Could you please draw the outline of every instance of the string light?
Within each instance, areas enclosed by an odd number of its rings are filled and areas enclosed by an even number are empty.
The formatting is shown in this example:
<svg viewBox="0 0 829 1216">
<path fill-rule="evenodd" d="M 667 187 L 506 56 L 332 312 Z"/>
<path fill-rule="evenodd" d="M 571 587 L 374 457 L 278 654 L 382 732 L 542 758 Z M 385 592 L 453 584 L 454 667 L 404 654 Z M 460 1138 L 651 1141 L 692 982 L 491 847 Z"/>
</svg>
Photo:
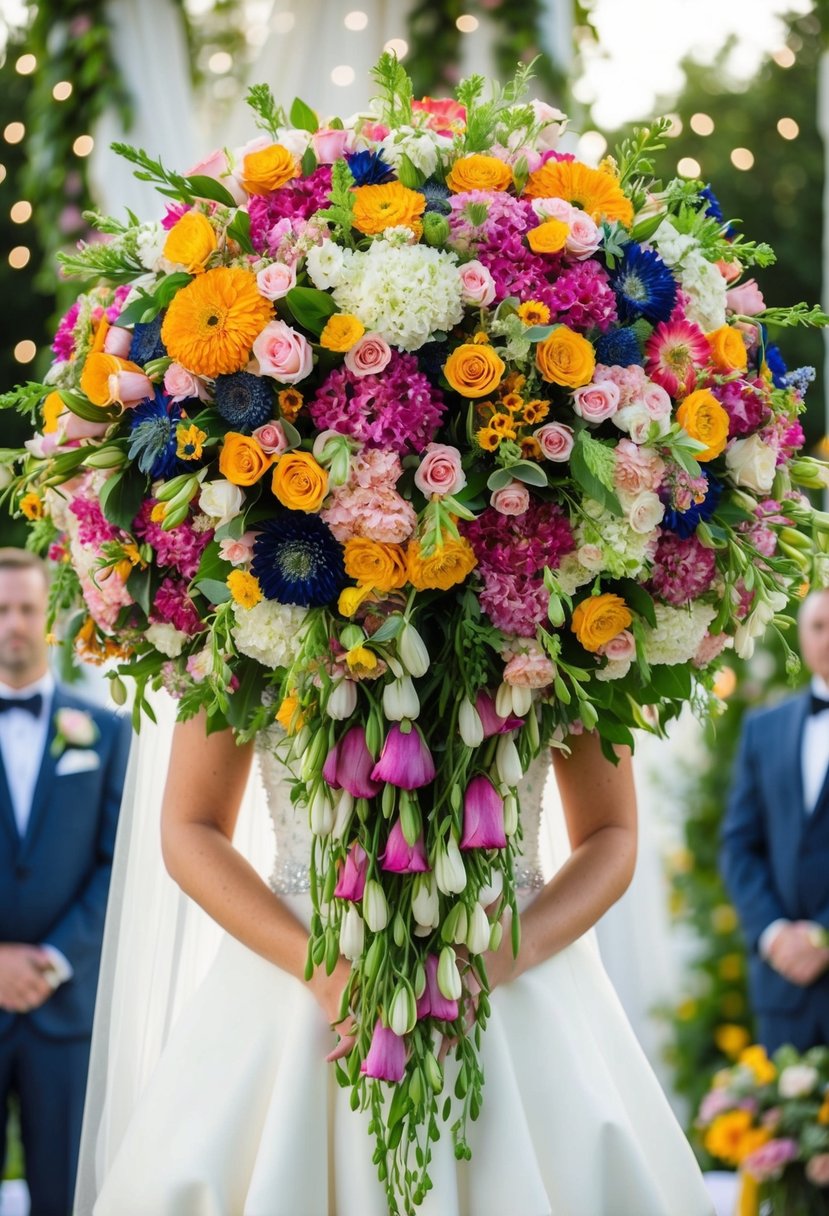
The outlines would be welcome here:
<svg viewBox="0 0 829 1216">
<path fill-rule="evenodd" d="M 707 136 L 713 133 L 715 125 L 713 119 L 708 115 L 704 113 L 695 113 L 690 120 L 690 128 L 697 134 L 701 136 Z"/>
<path fill-rule="evenodd" d="M 7 175 L 7 171 L 5 166 L 0 162 L 0 185 L 4 181 Z"/>
<path fill-rule="evenodd" d="M 15 270 L 22 269 L 29 263 L 31 256 L 31 252 L 29 248 L 20 244 L 11 249 L 8 256 L 8 262 L 10 267 Z"/>
<path fill-rule="evenodd" d="M 32 212 L 32 204 L 26 200 L 20 200 L 14 203 L 10 210 L 10 217 L 13 223 L 20 224 L 26 223 L 31 218 Z"/>
<path fill-rule="evenodd" d="M 63 102 L 69 98 L 73 91 L 73 86 L 71 82 L 67 81 L 60 81 L 52 88 L 52 95 L 54 99 L 59 102 Z"/>
<path fill-rule="evenodd" d="M 677 113 L 671 113 L 666 116 L 670 123 L 666 133 L 667 137 L 676 138 L 681 134 L 683 129 L 683 121 Z"/>
<path fill-rule="evenodd" d="M 787 140 L 793 140 L 797 138 L 800 132 L 799 124 L 793 119 L 789 117 L 781 117 L 777 123 L 777 130 L 781 137 Z"/>
<path fill-rule="evenodd" d="M 334 84 L 342 87 L 346 87 L 352 84 L 355 78 L 355 71 L 350 65 L 338 65 L 331 71 L 330 78 Z"/>
<path fill-rule="evenodd" d="M 698 179 L 701 175 L 701 165 L 697 160 L 691 157 L 682 157 L 677 164 L 677 171 L 680 176 L 689 179 Z"/>
<path fill-rule="evenodd" d="M 35 55 L 27 53 L 20 56 L 16 61 L 15 68 L 18 74 L 25 76 L 30 75 L 36 70 L 37 62 Z"/>
<path fill-rule="evenodd" d="M 232 68 L 232 58 L 230 54 L 224 51 L 217 51 L 212 54 L 209 59 L 208 64 L 210 71 L 217 75 L 221 75 L 226 73 Z"/>
<path fill-rule="evenodd" d="M 474 15 L 468 14 L 464 14 L 458 17 L 455 24 L 458 30 L 462 33 L 471 33 L 478 29 L 479 25 L 479 21 Z"/>
<path fill-rule="evenodd" d="M 344 20 L 344 24 L 346 28 L 352 31 L 359 31 L 365 29 L 368 24 L 368 16 L 365 12 L 358 10 L 354 10 L 346 14 Z"/>
<path fill-rule="evenodd" d="M 15 121 L 8 124 L 5 128 L 3 134 L 5 141 L 10 144 L 17 144 L 21 142 L 25 135 L 25 125 L 21 122 Z"/>
<path fill-rule="evenodd" d="M 87 156 L 92 152 L 94 145 L 94 139 L 89 135 L 81 135 L 76 138 L 73 144 L 73 151 L 77 156 L 82 158 Z"/>
<path fill-rule="evenodd" d="M 733 148 L 730 155 L 730 159 L 735 168 L 744 171 L 748 171 L 753 167 L 755 160 L 753 153 L 748 149 L 743 147 Z"/>
<path fill-rule="evenodd" d="M 388 40 L 384 45 L 384 50 L 391 53 L 395 54 L 398 59 L 403 59 L 408 52 L 409 48 L 408 43 L 403 39 L 397 38 Z"/>
<path fill-rule="evenodd" d="M 796 56 L 790 47 L 784 47 L 773 53 L 772 57 L 776 64 L 782 68 L 787 69 L 793 66 L 796 60 Z"/>
<path fill-rule="evenodd" d="M 19 363 L 24 364 L 30 363 L 34 359 L 37 352 L 36 344 L 30 340 L 22 340 L 15 345 L 13 352 L 14 359 Z"/>
</svg>

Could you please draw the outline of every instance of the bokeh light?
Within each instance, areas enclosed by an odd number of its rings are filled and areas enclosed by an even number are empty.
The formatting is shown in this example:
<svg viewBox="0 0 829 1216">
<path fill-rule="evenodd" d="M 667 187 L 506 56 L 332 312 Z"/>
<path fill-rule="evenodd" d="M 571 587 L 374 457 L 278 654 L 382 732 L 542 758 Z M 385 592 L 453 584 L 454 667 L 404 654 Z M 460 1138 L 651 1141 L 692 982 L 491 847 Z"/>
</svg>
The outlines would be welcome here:
<svg viewBox="0 0 829 1216">
<path fill-rule="evenodd" d="M 10 210 L 10 217 L 12 221 L 17 224 L 21 224 L 25 223 L 31 218 L 32 212 L 32 204 L 26 200 L 19 200 L 13 204 Z"/>
<path fill-rule="evenodd" d="M 8 262 L 10 267 L 15 270 L 24 268 L 29 262 L 31 258 L 31 251 L 27 246 L 19 245 L 11 249 L 8 255 Z"/>
<path fill-rule="evenodd" d="M 56 83 L 52 90 L 52 95 L 55 100 L 59 102 L 63 102 L 69 98 L 73 91 L 73 86 L 71 82 L 67 81 L 61 81 Z"/>
<path fill-rule="evenodd" d="M 37 69 L 37 60 L 35 55 L 30 53 L 25 53 L 18 58 L 15 64 L 15 69 L 19 75 L 30 75 Z"/>
<path fill-rule="evenodd" d="M 781 137 L 788 140 L 793 140 L 797 138 L 800 132 L 799 124 L 793 119 L 789 117 L 781 117 L 777 123 L 777 130 Z"/>
<path fill-rule="evenodd" d="M 13 121 L 4 128 L 3 136 L 6 142 L 10 144 L 17 144 L 21 142 L 25 136 L 25 125 L 21 122 L 17 121 Z"/>
<path fill-rule="evenodd" d="M 401 60 L 405 57 L 409 49 L 408 43 L 403 38 L 394 38 L 387 41 L 384 45 L 384 50 L 394 54 Z"/>
<path fill-rule="evenodd" d="M 17 342 L 14 348 L 13 353 L 14 358 L 18 363 L 25 364 L 32 362 L 35 357 L 37 352 L 37 348 L 35 343 L 28 339 Z"/>
<path fill-rule="evenodd" d="M 354 82 L 355 76 L 355 72 L 354 68 L 348 65 L 338 65 L 331 71 L 330 78 L 334 84 L 343 87 L 349 86 Z"/>
<path fill-rule="evenodd" d="M 346 14 L 344 20 L 344 24 L 347 29 L 354 31 L 360 31 L 366 28 L 368 24 L 368 15 L 364 12 L 360 10 L 353 10 Z"/>
<path fill-rule="evenodd" d="M 710 115 L 700 112 L 693 114 L 689 121 L 690 128 L 698 135 L 703 136 L 708 136 L 712 134 L 715 128 L 714 122 Z"/>
<path fill-rule="evenodd" d="M 732 150 L 730 156 L 731 163 L 739 170 L 743 171 L 747 171 L 751 169 L 755 162 L 755 158 L 753 154 L 749 149 L 742 147 L 737 147 Z"/>
<path fill-rule="evenodd" d="M 677 164 L 677 173 L 682 177 L 689 179 L 696 179 L 700 177 L 702 172 L 700 163 L 695 158 L 689 157 L 682 157 Z"/>
<path fill-rule="evenodd" d="M 89 135 L 81 135 L 76 138 L 72 145 L 74 153 L 81 158 L 88 156 L 92 151 L 94 147 L 94 139 Z"/>
<path fill-rule="evenodd" d="M 474 16 L 470 14 L 464 14 L 458 17 L 455 24 L 458 30 L 462 33 L 471 33 L 478 29 L 479 25 L 478 19 Z"/>
</svg>

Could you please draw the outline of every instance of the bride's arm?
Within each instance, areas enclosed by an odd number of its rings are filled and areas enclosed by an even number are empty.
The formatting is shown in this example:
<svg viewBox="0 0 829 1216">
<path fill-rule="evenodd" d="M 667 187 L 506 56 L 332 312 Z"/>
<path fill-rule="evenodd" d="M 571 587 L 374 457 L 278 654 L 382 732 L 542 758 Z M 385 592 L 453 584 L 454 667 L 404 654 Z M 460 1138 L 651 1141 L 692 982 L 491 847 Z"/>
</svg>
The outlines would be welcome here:
<svg viewBox="0 0 829 1216">
<path fill-rule="evenodd" d="M 171 757 L 162 810 L 162 848 L 165 865 L 176 883 L 228 932 L 252 950 L 302 981 L 308 940 L 308 930 L 279 899 L 231 843 L 252 759 L 252 745 L 238 746 L 230 730 L 206 734 L 203 715 L 175 726 Z M 339 999 L 348 976 L 349 966 L 343 959 L 331 977 L 318 968 L 309 986 L 331 1021 L 336 1022 Z"/>
<path fill-rule="evenodd" d="M 587 733 L 568 739 L 571 755 L 554 750 L 554 767 L 572 849 L 571 856 L 521 916 L 521 941 L 518 959 L 514 959 L 507 933 L 499 950 L 486 960 L 491 985 L 508 981 L 560 951 L 590 929 L 627 888 L 633 876 L 636 857 L 636 807 L 630 753 L 621 748 L 618 766 L 603 757 L 597 735 Z"/>
</svg>

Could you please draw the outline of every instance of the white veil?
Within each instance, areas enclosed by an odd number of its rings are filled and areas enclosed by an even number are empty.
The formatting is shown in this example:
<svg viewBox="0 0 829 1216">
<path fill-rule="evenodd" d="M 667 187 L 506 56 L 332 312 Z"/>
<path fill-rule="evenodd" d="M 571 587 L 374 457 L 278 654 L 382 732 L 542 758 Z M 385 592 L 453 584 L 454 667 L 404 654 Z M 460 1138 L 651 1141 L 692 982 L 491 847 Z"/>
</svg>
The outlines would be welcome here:
<svg viewBox="0 0 829 1216">
<path fill-rule="evenodd" d="M 119 821 L 104 939 L 93 1035 L 75 1203 L 76 1216 L 91 1216 L 100 1185 L 114 1158 L 132 1114 L 180 1012 L 201 981 L 214 956 L 223 932 L 170 878 L 163 865 L 160 841 L 160 811 L 176 712 L 175 702 L 164 693 L 152 697 L 157 726 L 146 720 L 133 742 Z M 270 871 L 275 845 L 258 768 L 254 763 L 233 842 L 265 878 Z"/>
</svg>

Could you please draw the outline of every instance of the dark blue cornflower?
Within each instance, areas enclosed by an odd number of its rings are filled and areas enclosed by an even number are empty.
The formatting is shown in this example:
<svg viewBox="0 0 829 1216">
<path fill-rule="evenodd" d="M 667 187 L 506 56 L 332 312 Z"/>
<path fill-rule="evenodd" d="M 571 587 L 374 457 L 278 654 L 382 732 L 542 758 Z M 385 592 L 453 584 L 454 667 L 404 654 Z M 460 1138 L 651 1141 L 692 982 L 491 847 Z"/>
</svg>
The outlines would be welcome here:
<svg viewBox="0 0 829 1216">
<path fill-rule="evenodd" d="M 394 175 L 394 168 L 383 160 L 382 153 L 378 151 L 365 150 L 355 153 L 346 154 L 345 159 L 356 186 L 376 184 L 382 184 L 390 180 Z"/>
<path fill-rule="evenodd" d="M 705 215 L 714 219 L 720 224 L 724 224 L 724 217 L 720 203 L 710 185 L 706 185 L 699 193 L 699 197 L 705 205 Z M 731 238 L 734 234 L 734 229 L 732 225 L 728 224 L 724 230 L 724 234 L 727 238 Z"/>
<path fill-rule="evenodd" d="M 167 352 L 160 335 L 163 316 L 160 314 L 150 322 L 135 324 L 128 359 L 142 367 L 152 360 L 165 357 Z"/>
<path fill-rule="evenodd" d="M 219 375 L 215 382 L 215 405 L 219 414 L 237 432 L 248 435 L 272 418 L 274 413 L 274 399 L 272 382 L 264 377 L 243 371 L 235 373 Z"/>
<path fill-rule="evenodd" d="M 344 566 L 344 549 L 319 516 L 298 511 L 286 510 L 258 525 L 251 568 L 266 598 L 283 603 L 311 607 L 323 606 L 334 602 L 347 582 Z"/>
<path fill-rule="evenodd" d="M 678 535 L 682 539 L 686 539 L 694 533 L 699 523 L 710 519 L 717 507 L 722 493 L 723 485 L 703 469 L 702 475 L 707 479 L 708 485 L 705 497 L 701 503 L 693 503 L 685 512 L 670 508 L 666 509 L 661 525 Z"/>
<path fill-rule="evenodd" d="M 620 320 L 632 321 L 641 316 L 655 324 L 669 319 L 676 301 L 677 286 L 672 272 L 655 251 L 645 249 L 634 242 L 625 246 L 623 255 L 609 275 L 610 281 L 616 295 Z"/>
<path fill-rule="evenodd" d="M 129 420 L 131 431 L 129 445 L 129 457 L 137 462 L 140 470 L 153 478 L 169 478 L 191 467 L 193 463 L 180 460 L 176 454 L 177 446 L 176 429 L 182 418 L 181 406 L 171 401 L 160 389 L 156 389 L 154 397 L 148 399 L 129 411 Z"/>
<path fill-rule="evenodd" d="M 596 361 L 607 366 L 616 366 L 627 367 L 635 364 L 644 365 L 644 360 L 639 341 L 633 330 L 629 328 L 618 328 L 603 334 L 595 341 Z"/>
<path fill-rule="evenodd" d="M 425 213 L 435 212 L 442 215 L 448 215 L 451 211 L 449 200 L 452 194 L 445 183 L 434 177 L 430 177 L 418 188 L 418 192 L 422 194 L 426 200 Z"/>
<path fill-rule="evenodd" d="M 764 353 L 764 361 L 771 374 L 773 383 L 776 388 L 785 388 L 788 369 L 778 346 L 772 342 L 765 346 Z"/>
</svg>

